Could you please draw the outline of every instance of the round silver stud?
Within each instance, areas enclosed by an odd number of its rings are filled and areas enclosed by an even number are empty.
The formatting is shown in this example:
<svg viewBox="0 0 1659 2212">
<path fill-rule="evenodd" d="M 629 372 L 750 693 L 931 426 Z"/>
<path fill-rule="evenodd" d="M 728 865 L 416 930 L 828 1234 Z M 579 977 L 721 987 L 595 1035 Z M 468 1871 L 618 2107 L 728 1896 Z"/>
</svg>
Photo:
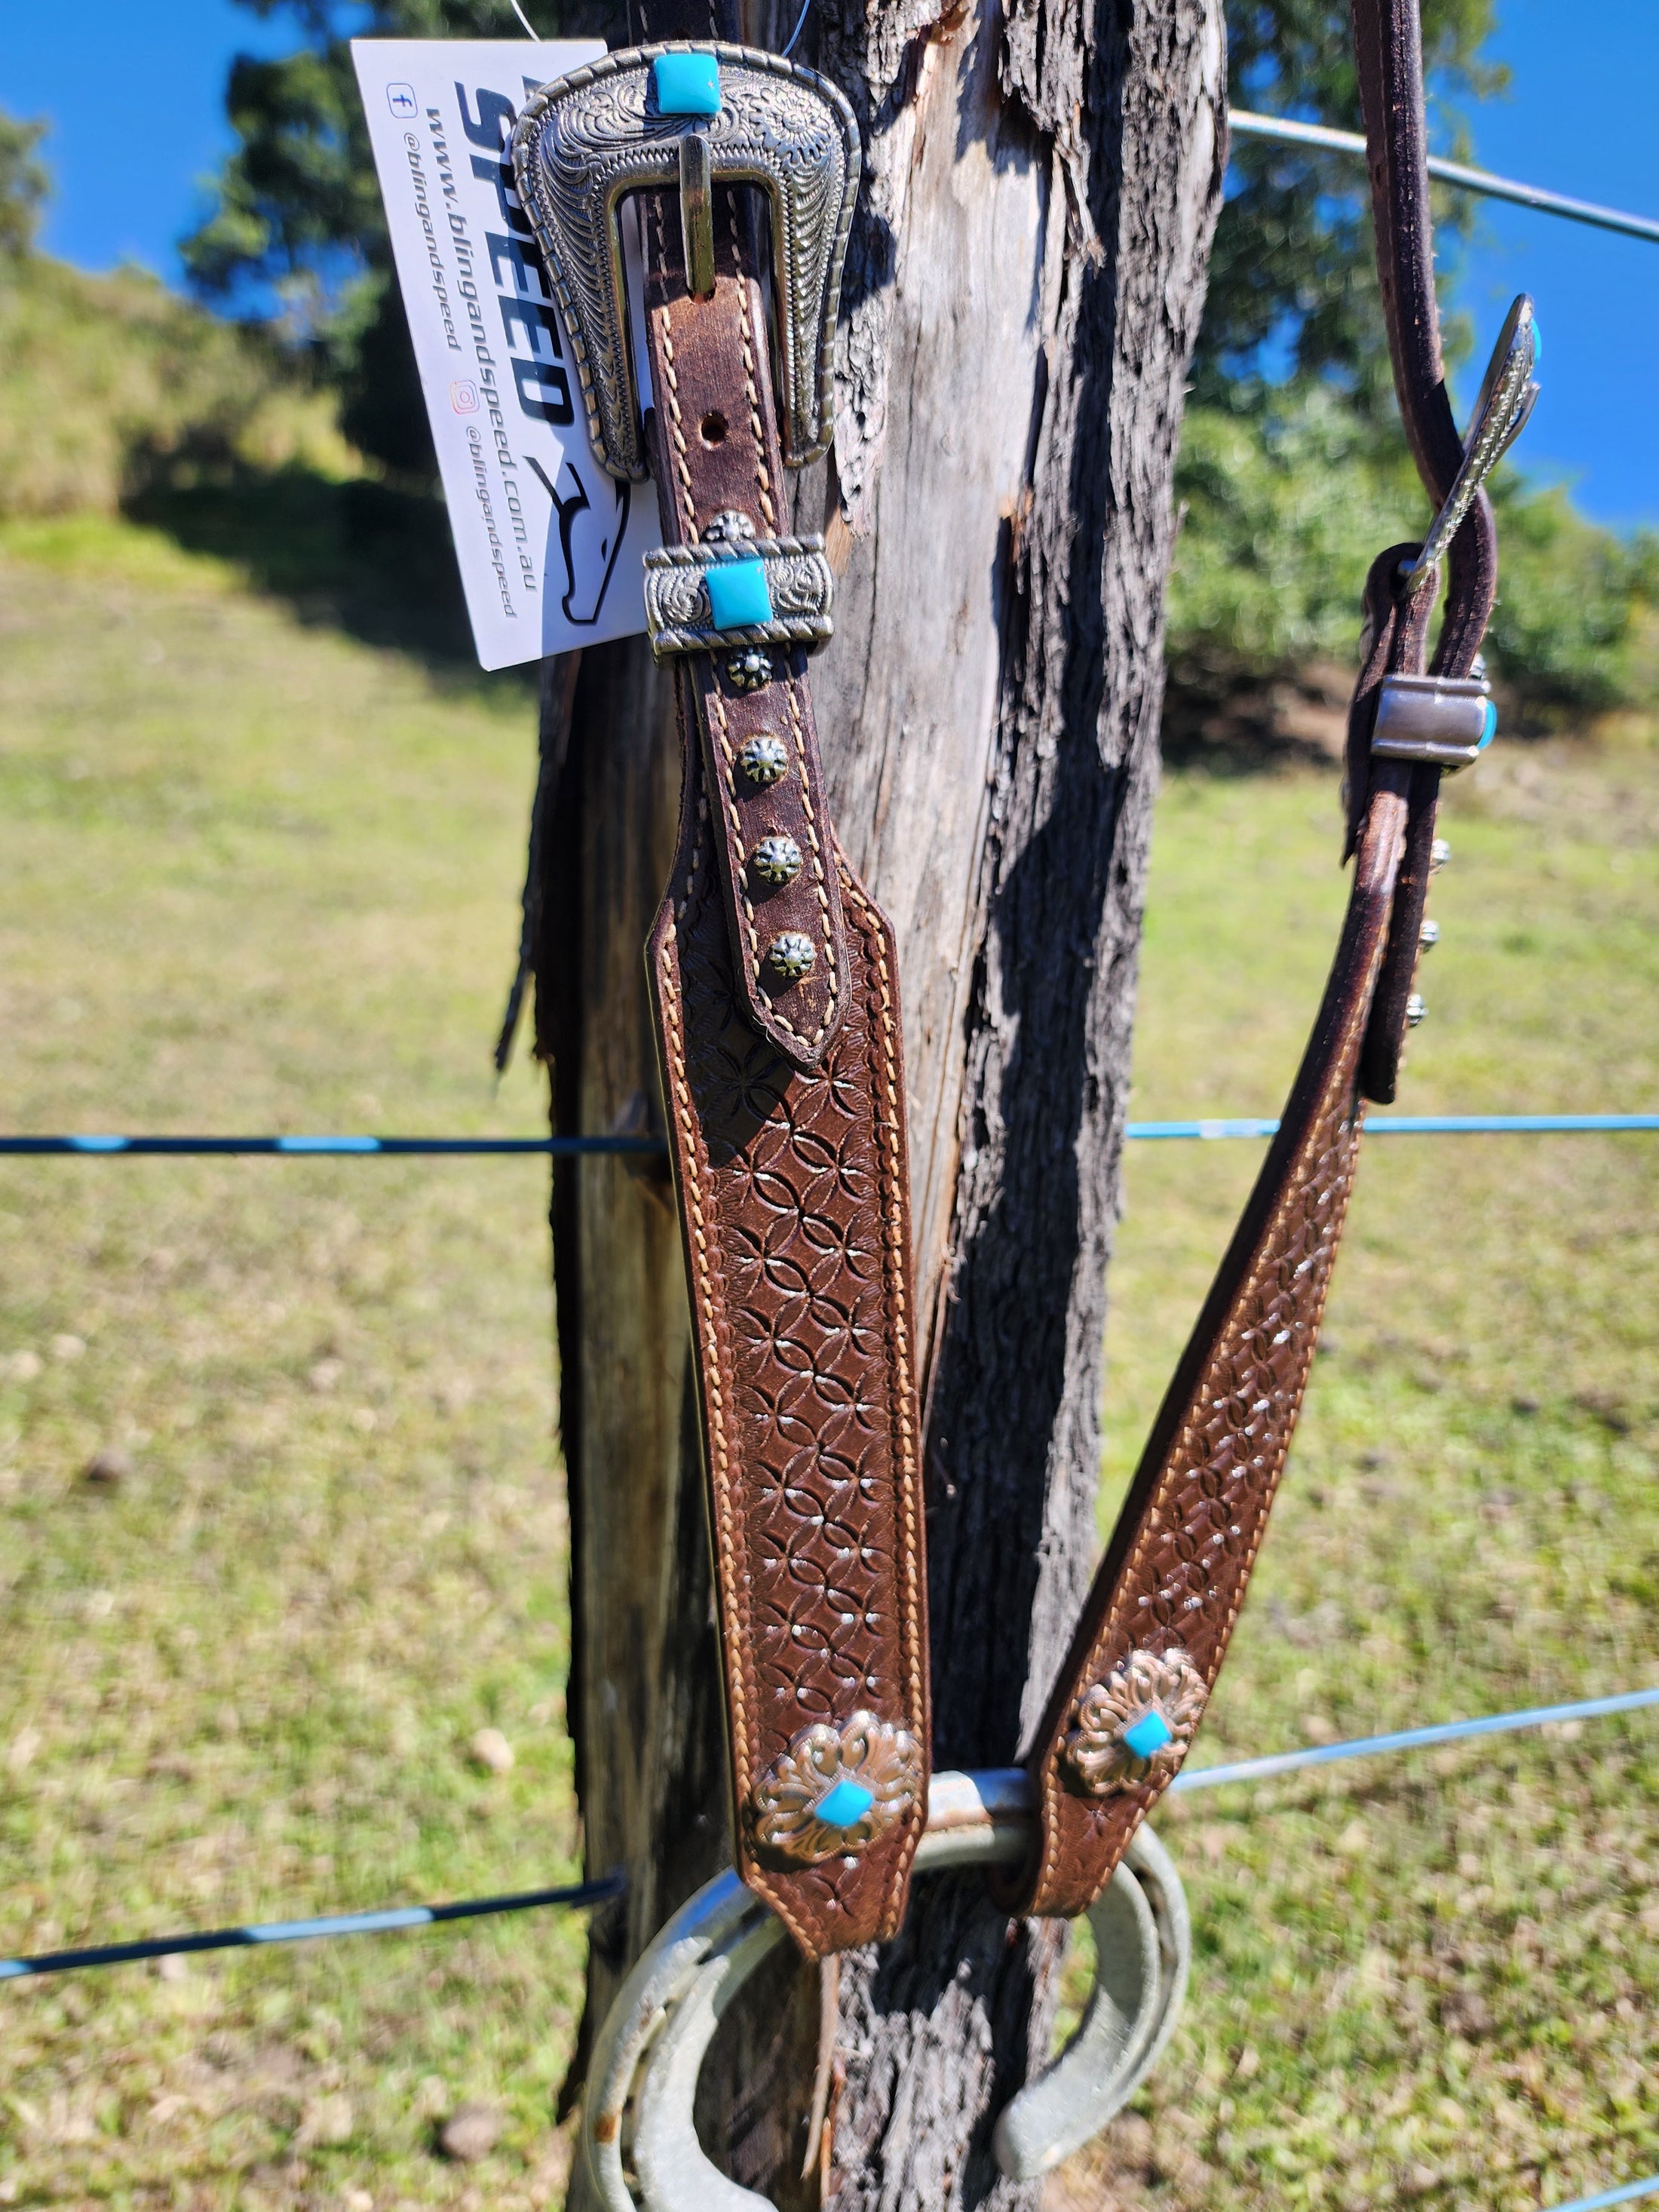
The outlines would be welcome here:
<svg viewBox="0 0 1659 2212">
<path fill-rule="evenodd" d="M 749 856 L 748 867 L 759 880 L 771 887 L 781 887 L 792 882 L 800 874 L 804 859 L 799 846 L 792 836 L 776 833 L 760 839 Z"/>
<path fill-rule="evenodd" d="M 1431 849 L 1431 867 L 1432 871 L 1443 867 L 1451 859 L 1451 849 L 1448 842 L 1443 839 L 1437 838 L 1433 841 Z"/>
<path fill-rule="evenodd" d="M 716 514 L 705 527 L 702 534 L 703 543 L 753 541 L 757 534 L 754 525 L 748 516 L 738 511 L 727 510 Z"/>
<path fill-rule="evenodd" d="M 1425 1001 L 1419 994 L 1413 993 L 1408 997 L 1406 1006 L 1406 1021 L 1408 1028 L 1416 1028 L 1425 1019 L 1427 1010 Z"/>
<path fill-rule="evenodd" d="M 1424 952 L 1431 950 L 1439 942 L 1441 934 L 1439 925 L 1431 919 L 1425 919 L 1421 925 L 1419 934 L 1419 945 Z"/>
<path fill-rule="evenodd" d="M 725 664 L 725 673 L 733 690 L 741 694 L 755 693 L 764 688 L 772 680 L 773 670 L 770 653 L 761 648 L 750 647 L 728 655 Z"/>
<path fill-rule="evenodd" d="M 770 732 L 763 732 L 747 739 L 738 754 L 738 766 L 749 782 L 760 789 L 769 787 L 781 780 L 788 770 L 787 753 L 782 741 Z"/>
<path fill-rule="evenodd" d="M 776 978 L 784 984 L 792 985 L 803 981 L 812 970 L 816 963 L 816 950 L 811 939 L 799 931 L 782 932 L 767 948 L 766 961 Z"/>
</svg>

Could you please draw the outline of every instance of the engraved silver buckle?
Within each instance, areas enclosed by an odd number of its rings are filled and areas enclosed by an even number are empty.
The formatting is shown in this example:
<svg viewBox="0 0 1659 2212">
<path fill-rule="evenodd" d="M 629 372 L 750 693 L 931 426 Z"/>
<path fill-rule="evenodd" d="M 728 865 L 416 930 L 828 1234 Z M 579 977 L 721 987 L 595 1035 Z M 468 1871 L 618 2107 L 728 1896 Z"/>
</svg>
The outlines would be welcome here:
<svg viewBox="0 0 1659 2212">
<path fill-rule="evenodd" d="M 517 187 L 546 259 L 582 388 L 595 456 L 611 475 L 641 480 L 647 475 L 628 325 L 619 206 L 627 195 L 686 185 L 684 209 L 690 281 L 705 276 L 702 235 L 714 184 L 752 185 L 765 192 L 771 210 L 784 458 L 793 467 L 815 459 L 829 446 L 834 335 L 842 264 L 860 170 L 859 131 L 850 106 L 837 89 L 812 72 L 768 52 L 733 45 L 678 42 L 623 50 L 545 85 L 526 103 L 511 140 Z M 713 58 L 719 72 L 719 112 L 702 115 L 658 112 L 652 64 L 673 54 Z"/>
<path fill-rule="evenodd" d="M 1497 711 L 1484 680 L 1390 674 L 1381 684 L 1370 750 L 1373 755 L 1437 765 L 1449 773 L 1473 764 L 1490 743 L 1496 729 Z"/>
</svg>

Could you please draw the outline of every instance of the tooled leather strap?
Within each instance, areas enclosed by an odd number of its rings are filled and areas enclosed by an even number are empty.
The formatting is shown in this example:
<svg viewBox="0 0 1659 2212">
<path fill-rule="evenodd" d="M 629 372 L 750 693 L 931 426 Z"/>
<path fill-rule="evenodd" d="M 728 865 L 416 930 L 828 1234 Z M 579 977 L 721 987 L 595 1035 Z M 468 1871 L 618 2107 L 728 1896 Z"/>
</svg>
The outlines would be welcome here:
<svg viewBox="0 0 1659 2212">
<path fill-rule="evenodd" d="M 1004 1896 L 1021 1911 L 1073 1916 L 1094 1900 L 1186 1753 L 1224 1656 L 1299 1414 L 1357 1164 L 1365 1096 L 1391 1099 L 1420 933 L 1440 768 L 1372 751 L 1385 678 L 1421 678 L 1434 572 L 1402 590 L 1401 568 L 1419 549 L 1405 545 L 1380 555 L 1367 581 L 1363 663 L 1350 715 L 1348 804 L 1354 880 L 1339 946 L 1314 1030 L 1272 1146 L 1153 1428 L 1029 1756 L 1038 1806 L 1037 1851 Z M 1463 459 L 1442 377 L 1433 288 L 1416 0 L 1353 0 L 1385 301 L 1401 407 L 1431 496 L 1443 501 Z M 1495 540 L 1489 503 L 1479 493 L 1452 544 L 1450 598 L 1435 662 L 1440 675 L 1468 677 L 1496 592 Z"/>
<path fill-rule="evenodd" d="M 645 423 L 665 549 L 647 563 L 653 648 L 675 665 L 684 776 L 673 875 L 646 949 L 688 1267 L 726 1697 L 738 1869 L 811 1957 L 889 1936 L 899 1924 L 926 1812 L 929 1720 L 902 1064 L 895 936 L 840 849 L 827 814 L 805 653 L 829 633 L 830 574 L 817 542 L 791 537 L 755 217 L 771 206 L 785 413 L 795 459 L 822 422 L 821 363 L 803 356 L 834 325 L 834 277 L 857 173 L 857 132 L 843 101 L 808 72 L 753 51 L 707 43 L 634 49 L 545 88 L 520 123 L 519 174 L 570 313 L 597 442 L 616 465 L 635 426 L 615 390 L 628 366 L 595 337 L 609 311 L 579 238 L 586 207 L 608 223 L 618 179 L 658 188 L 677 161 L 679 191 L 641 189 L 646 330 L 654 407 Z M 648 28 L 679 27 L 653 6 Z"/>
</svg>

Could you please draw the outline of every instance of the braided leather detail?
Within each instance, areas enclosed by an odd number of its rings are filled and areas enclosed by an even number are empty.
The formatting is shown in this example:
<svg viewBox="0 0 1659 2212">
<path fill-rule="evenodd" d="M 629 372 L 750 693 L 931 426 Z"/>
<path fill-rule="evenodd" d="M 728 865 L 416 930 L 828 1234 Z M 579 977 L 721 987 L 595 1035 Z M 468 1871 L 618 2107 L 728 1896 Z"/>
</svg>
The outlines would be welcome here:
<svg viewBox="0 0 1659 2212">
<path fill-rule="evenodd" d="M 929 1734 L 902 1066 L 895 951 L 890 929 L 837 850 L 835 856 L 848 934 L 849 988 L 842 1020 L 817 1072 L 798 1072 L 754 1028 L 732 968 L 699 745 L 687 732 L 684 823 L 671 897 L 660 912 L 648 955 L 665 1064 L 665 1095 L 686 1239 L 715 1539 L 718 1599 L 728 1692 L 738 1872 L 773 1905 L 809 1958 L 894 1933 L 925 1814 L 925 1779 L 900 1822 L 854 1855 L 793 1867 L 761 1851 L 754 1837 L 755 1790 L 805 1726 L 868 1712 L 927 1746 Z"/>
</svg>

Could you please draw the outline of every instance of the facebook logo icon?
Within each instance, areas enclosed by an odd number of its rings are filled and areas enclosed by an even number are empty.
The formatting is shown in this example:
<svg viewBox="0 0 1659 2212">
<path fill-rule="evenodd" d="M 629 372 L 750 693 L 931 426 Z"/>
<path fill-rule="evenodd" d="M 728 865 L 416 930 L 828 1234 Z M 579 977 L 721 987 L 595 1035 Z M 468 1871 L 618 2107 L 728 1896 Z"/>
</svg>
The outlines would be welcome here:
<svg viewBox="0 0 1659 2212">
<path fill-rule="evenodd" d="M 412 86 L 405 82 L 397 82 L 387 86 L 386 94 L 389 108 L 393 115 L 402 119 L 412 118 L 418 112 L 418 103 Z"/>
</svg>

